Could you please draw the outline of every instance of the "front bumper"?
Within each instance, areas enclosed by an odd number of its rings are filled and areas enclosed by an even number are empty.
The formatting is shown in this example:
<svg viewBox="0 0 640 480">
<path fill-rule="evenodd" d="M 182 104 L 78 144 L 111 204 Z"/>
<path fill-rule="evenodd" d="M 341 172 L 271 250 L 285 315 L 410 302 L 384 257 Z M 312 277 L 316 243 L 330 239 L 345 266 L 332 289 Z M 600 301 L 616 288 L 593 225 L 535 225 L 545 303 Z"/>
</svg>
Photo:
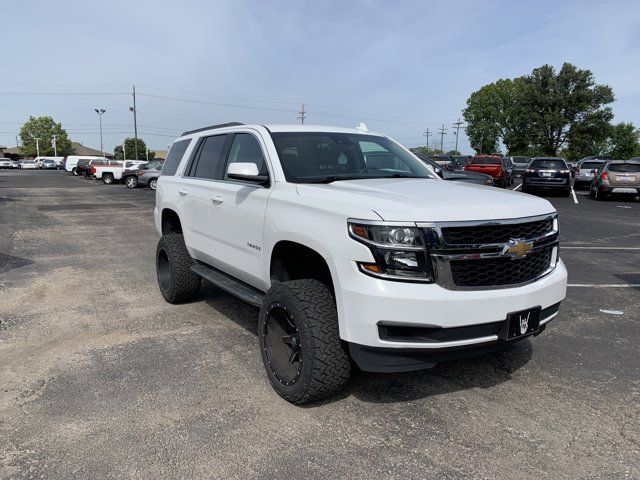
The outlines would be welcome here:
<svg viewBox="0 0 640 480">
<path fill-rule="evenodd" d="M 481 290 L 448 290 L 436 284 L 397 282 L 374 278 L 361 273 L 354 262 L 334 259 L 331 263 L 333 277 L 337 284 L 335 288 L 341 339 L 363 347 L 374 348 L 423 351 L 428 350 L 433 352 L 456 348 L 463 348 L 500 343 L 500 333 L 489 334 L 481 329 L 483 324 L 496 324 L 507 320 L 507 314 L 538 306 L 544 311 L 562 301 L 566 295 L 567 271 L 561 259 L 553 271 L 535 282 L 518 287 Z M 471 327 L 468 335 L 439 342 L 409 341 L 392 341 L 381 338 L 379 328 L 380 324 L 389 325 L 439 328 L 444 329 Z M 554 317 L 553 313 L 548 319 L 541 317 L 541 326 Z"/>
</svg>

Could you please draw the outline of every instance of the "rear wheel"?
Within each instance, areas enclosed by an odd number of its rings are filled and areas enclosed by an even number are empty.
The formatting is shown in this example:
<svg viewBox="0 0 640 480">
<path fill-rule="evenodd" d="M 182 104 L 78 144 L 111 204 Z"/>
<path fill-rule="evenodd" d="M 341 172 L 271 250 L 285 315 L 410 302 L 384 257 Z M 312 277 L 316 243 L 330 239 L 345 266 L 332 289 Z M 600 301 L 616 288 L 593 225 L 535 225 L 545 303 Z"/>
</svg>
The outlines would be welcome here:
<svg viewBox="0 0 640 480">
<path fill-rule="evenodd" d="M 156 190 L 157 186 L 157 179 L 155 178 L 150 180 L 149 181 L 149 186 L 152 190 Z"/>
<path fill-rule="evenodd" d="M 71 171 L 71 172 L 73 175 L 77 175 L 78 174 L 77 172 L 77 168 L 75 167 L 73 167 Z"/>
<path fill-rule="evenodd" d="M 278 283 L 274 284 L 265 297 L 261 309 L 258 330 L 259 343 L 264 366 L 271 384 L 278 394 L 291 403 L 302 404 L 313 402 L 334 395 L 347 384 L 350 374 L 350 360 L 341 343 L 335 301 L 328 287 L 318 280 L 305 279 Z"/>
<path fill-rule="evenodd" d="M 594 190 L 594 194 L 593 198 L 598 201 L 600 201 L 604 200 L 604 197 L 600 190 L 598 186 L 595 186 Z"/>
<path fill-rule="evenodd" d="M 188 252 L 185 245 L 183 235 L 171 233 L 161 237 L 157 245 L 156 260 L 157 277 L 160 290 L 163 297 L 168 303 L 178 303 L 188 301 L 196 298 L 199 292 L 201 281 L 200 277 L 191 270 L 193 261 Z"/>
<path fill-rule="evenodd" d="M 114 178 L 113 174 L 109 173 L 105 173 L 102 177 L 103 183 L 109 185 L 113 183 L 114 179 Z"/>
<path fill-rule="evenodd" d="M 133 176 L 129 176 L 125 179 L 125 183 L 128 188 L 136 188 L 138 184 L 138 182 L 137 177 Z"/>
</svg>

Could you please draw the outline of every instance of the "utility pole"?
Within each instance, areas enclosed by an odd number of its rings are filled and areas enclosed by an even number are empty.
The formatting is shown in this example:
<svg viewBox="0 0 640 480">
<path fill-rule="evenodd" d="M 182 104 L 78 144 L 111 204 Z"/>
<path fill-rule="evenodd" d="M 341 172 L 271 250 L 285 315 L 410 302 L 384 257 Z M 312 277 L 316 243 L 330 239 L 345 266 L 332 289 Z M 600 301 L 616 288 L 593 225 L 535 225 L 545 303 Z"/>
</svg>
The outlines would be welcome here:
<svg viewBox="0 0 640 480">
<path fill-rule="evenodd" d="M 104 147 L 103 143 L 102 124 L 102 116 L 106 111 L 106 109 L 99 108 L 101 109 L 94 109 L 95 112 L 99 115 L 100 129 L 100 143 L 102 156 L 104 157 Z"/>
<path fill-rule="evenodd" d="M 126 146 L 124 141 L 122 145 L 123 151 L 123 164 L 124 166 L 124 161 L 126 161 Z"/>
<path fill-rule="evenodd" d="M 133 105 L 129 110 L 133 112 L 134 122 L 134 141 L 135 155 L 135 159 L 138 160 L 138 144 L 137 123 L 137 119 L 136 98 L 136 94 L 135 85 L 132 85 L 132 89 Z"/>
<path fill-rule="evenodd" d="M 459 131 L 463 123 L 464 122 L 461 122 L 459 117 L 458 121 L 453 124 L 453 128 L 455 129 L 455 151 L 458 152 L 458 151 Z"/>
<path fill-rule="evenodd" d="M 298 115 L 297 119 L 301 120 L 301 124 L 304 124 L 304 122 L 306 115 L 305 106 L 303 103 L 302 106 L 301 111 L 297 112 L 298 114 Z"/>
<path fill-rule="evenodd" d="M 429 138 L 432 134 L 428 128 L 427 128 L 425 132 L 423 134 L 426 138 L 426 147 L 427 153 L 425 154 L 429 155 Z"/>
<path fill-rule="evenodd" d="M 438 132 L 441 136 L 441 149 L 444 154 L 443 142 L 444 140 L 444 135 L 445 135 L 447 131 L 444 127 L 444 123 L 441 128 Z"/>
<path fill-rule="evenodd" d="M 57 157 L 57 135 L 53 134 L 52 137 L 51 144 L 54 149 L 54 156 Z"/>
<path fill-rule="evenodd" d="M 41 156 L 40 155 L 39 146 L 39 137 L 35 137 L 30 131 L 29 134 L 36 142 L 37 157 Z"/>
</svg>

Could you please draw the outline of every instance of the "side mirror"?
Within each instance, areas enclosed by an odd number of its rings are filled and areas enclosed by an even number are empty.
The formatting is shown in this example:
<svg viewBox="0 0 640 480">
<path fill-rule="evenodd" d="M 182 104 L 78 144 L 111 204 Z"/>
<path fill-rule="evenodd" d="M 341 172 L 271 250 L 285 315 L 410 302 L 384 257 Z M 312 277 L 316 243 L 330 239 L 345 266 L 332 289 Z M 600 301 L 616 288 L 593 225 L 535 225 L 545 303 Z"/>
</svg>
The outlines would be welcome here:
<svg viewBox="0 0 640 480">
<path fill-rule="evenodd" d="M 256 183 L 264 184 L 269 181 L 269 177 L 265 175 L 260 175 L 257 165 L 254 163 L 230 163 L 227 169 L 227 177 L 238 180 L 248 181 Z"/>
<path fill-rule="evenodd" d="M 435 173 L 441 178 L 443 178 L 444 177 L 443 170 L 440 168 L 435 168 Z"/>
</svg>

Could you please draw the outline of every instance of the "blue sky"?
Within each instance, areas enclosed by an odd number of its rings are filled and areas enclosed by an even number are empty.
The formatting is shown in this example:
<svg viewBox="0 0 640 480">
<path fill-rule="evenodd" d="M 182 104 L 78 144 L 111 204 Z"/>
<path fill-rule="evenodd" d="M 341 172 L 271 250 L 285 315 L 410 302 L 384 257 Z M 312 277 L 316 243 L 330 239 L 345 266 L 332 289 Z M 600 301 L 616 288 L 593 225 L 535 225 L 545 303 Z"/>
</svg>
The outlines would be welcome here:
<svg viewBox="0 0 640 480">
<path fill-rule="evenodd" d="M 446 127 L 445 149 L 454 142 L 451 126 L 460 116 L 469 94 L 489 82 L 530 72 L 535 67 L 549 63 L 559 68 L 565 60 L 593 71 L 598 82 L 609 84 L 616 94 L 615 121 L 640 122 L 640 1 L 473 1 L 441 2 L 409 1 L 193 1 L 111 1 L 6 2 L 3 9 L 2 76 L 0 80 L 0 145 L 15 146 L 17 131 L 29 115 L 49 115 L 62 122 L 73 139 L 99 149 L 98 120 L 94 107 L 108 109 L 103 118 L 105 149 L 110 150 L 133 132 L 130 89 L 133 83 L 137 89 L 139 134 L 151 148 L 164 149 L 182 130 L 229 121 L 249 123 L 293 123 L 302 102 L 308 111 L 307 123 L 354 126 L 364 120 L 370 129 L 386 133 L 408 146 L 424 144 L 423 131 Z M 465 135 L 461 136 L 461 150 L 470 151 Z"/>
</svg>

